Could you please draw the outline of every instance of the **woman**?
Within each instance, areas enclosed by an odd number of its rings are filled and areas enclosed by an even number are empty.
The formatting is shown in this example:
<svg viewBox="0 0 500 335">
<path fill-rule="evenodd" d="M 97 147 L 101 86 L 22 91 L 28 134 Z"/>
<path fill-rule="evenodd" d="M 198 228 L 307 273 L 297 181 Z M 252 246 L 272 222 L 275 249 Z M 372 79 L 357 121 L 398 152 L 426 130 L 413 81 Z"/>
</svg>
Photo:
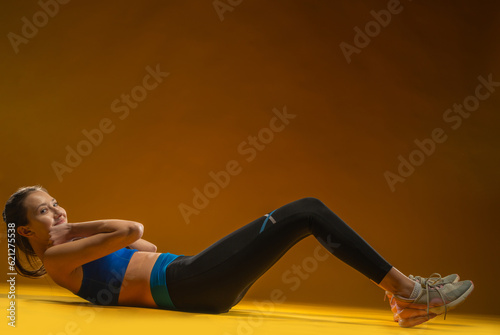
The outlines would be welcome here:
<svg viewBox="0 0 500 335">
<path fill-rule="evenodd" d="M 384 290 L 389 297 L 395 320 L 403 327 L 415 326 L 443 313 L 463 302 L 473 289 L 472 281 L 458 281 L 458 275 L 428 278 L 405 276 L 383 258 L 354 231 L 320 201 L 314 198 L 304 198 L 285 205 L 259 218 L 225 237 L 197 255 L 187 256 L 156 252 L 156 246 L 142 239 L 144 228 L 139 222 L 120 220 L 103 220 L 74 223 L 68 222 L 66 212 L 46 190 L 39 186 L 23 187 L 12 195 L 6 203 L 3 218 L 9 229 L 15 229 L 16 256 L 15 263 L 17 271 L 24 276 L 35 278 L 48 274 L 56 283 L 90 302 L 101 305 L 120 305 L 159 308 L 190 312 L 213 313 L 225 313 L 239 302 L 253 283 L 296 243 L 311 234 L 331 253 L 363 274 Z M 19 251 L 24 253 L 34 270 L 26 269 L 19 258 Z"/>
</svg>

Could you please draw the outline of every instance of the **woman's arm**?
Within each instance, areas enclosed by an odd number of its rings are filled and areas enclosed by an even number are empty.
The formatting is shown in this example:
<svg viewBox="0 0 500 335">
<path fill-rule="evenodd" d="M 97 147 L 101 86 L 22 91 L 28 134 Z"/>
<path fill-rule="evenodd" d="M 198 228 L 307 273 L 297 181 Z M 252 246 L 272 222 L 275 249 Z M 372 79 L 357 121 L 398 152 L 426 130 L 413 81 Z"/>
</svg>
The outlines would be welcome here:
<svg viewBox="0 0 500 335">
<path fill-rule="evenodd" d="M 51 227 L 50 232 L 50 240 L 54 243 L 45 251 L 43 263 L 49 272 L 52 269 L 54 271 L 67 273 L 86 263 L 105 256 L 113 252 L 129 245 L 141 238 L 143 233 L 144 228 L 142 224 L 133 221 L 117 220 L 99 220 L 79 223 L 69 223 L 61 224 Z M 79 237 L 86 237 L 68 243 L 64 243 Z"/>
<path fill-rule="evenodd" d="M 131 221 L 119 220 L 113 219 L 115 220 L 100 220 L 76 223 L 69 223 L 57 225 L 50 228 L 50 240 L 52 241 L 52 245 L 59 245 L 70 241 L 75 238 L 88 237 L 100 233 L 115 233 L 119 235 L 130 233 L 135 230 L 136 231 L 141 230 L 141 235 L 142 237 L 143 228 L 142 224 Z"/>
<path fill-rule="evenodd" d="M 140 239 L 127 246 L 127 248 L 134 249 L 141 251 L 156 252 L 157 250 L 157 246 L 152 243 L 143 239 Z"/>
</svg>

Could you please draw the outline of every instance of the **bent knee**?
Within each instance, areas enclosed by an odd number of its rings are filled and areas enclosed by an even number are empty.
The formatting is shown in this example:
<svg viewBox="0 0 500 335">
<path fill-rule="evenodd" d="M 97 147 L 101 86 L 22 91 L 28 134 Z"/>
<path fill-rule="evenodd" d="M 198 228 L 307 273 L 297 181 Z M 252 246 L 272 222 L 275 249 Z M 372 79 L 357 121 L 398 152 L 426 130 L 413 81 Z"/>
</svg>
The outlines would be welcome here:
<svg viewBox="0 0 500 335">
<path fill-rule="evenodd" d="M 315 210 L 322 208 L 325 208 L 326 206 L 322 201 L 314 197 L 306 197 L 296 201 L 297 204 L 304 207 L 304 209 Z"/>
<path fill-rule="evenodd" d="M 327 212 L 330 212 L 329 208 L 320 200 L 316 198 L 312 197 L 306 197 L 296 201 L 296 210 L 300 213 L 302 217 L 308 220 L 313 217 L 317 217 L 317 215 L 323 215 Z"/>
</svg>

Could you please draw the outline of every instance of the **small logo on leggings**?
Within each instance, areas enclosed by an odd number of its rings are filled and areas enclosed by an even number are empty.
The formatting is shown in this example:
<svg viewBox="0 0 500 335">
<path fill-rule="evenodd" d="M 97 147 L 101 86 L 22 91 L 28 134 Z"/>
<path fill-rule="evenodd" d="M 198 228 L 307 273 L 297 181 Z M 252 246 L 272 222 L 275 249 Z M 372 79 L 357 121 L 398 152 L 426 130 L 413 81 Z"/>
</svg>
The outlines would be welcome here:
<svg viewBox="0 0 500 335">
<path fill-rule="evenodd" d="M 268 221 L 269 219 L 274 225 L 276 222 L 276 220 L 271 216 L 274 212 L 273 210 L 271 213 L 267 214 L 265 214 L 266 219 L 264 220 L 263 224 L 259 233 L 262 233 L 265 228 Z"/>
<path fill-rule="evenodd" d="M 269 217 L 268 218 L 274 225 L 276 222 L 276 221 L 273 217 L 268 214 L 265 214 L 265 217 Z"/>
</svg>

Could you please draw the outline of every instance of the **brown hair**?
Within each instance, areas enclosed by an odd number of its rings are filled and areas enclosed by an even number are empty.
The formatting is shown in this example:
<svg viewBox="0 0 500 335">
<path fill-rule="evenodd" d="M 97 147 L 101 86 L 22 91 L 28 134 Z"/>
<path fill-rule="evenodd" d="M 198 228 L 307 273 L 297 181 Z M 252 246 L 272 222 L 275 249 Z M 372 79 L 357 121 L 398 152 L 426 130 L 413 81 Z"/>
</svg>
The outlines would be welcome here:
<svg viewBox="0 0 500 335">
<path fill-rule="evenodd" d="M 46 189 L 41 186 L 37 185 L 35 186 L 31 186 L 19 188 L 7 201 L 3 213 L 3 219 L 7 225 L 14 223 L 15 225 L 15 265 L 17 272 L 23 276 L 31 278 L 38 278 L 46 274 L 46 270 L 33 249 L 28 239 L 17 232 L 17 228 L 21 226 L 25 226 L 29 224 L 27 217 L 27 209 L 24 205 L 24 201 L 29 194 L 35 191 L 43 191 L 48 193 Z M 26 269 L 20 260 L 20 251 L 23 253 L 29 265 L 33 270 Z"/>
</svg>

